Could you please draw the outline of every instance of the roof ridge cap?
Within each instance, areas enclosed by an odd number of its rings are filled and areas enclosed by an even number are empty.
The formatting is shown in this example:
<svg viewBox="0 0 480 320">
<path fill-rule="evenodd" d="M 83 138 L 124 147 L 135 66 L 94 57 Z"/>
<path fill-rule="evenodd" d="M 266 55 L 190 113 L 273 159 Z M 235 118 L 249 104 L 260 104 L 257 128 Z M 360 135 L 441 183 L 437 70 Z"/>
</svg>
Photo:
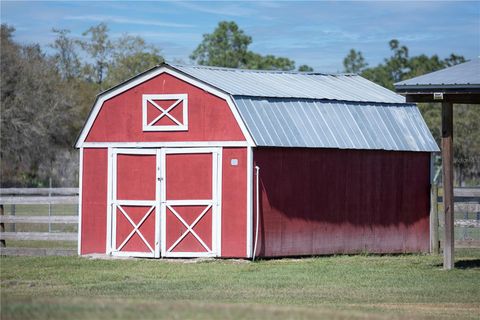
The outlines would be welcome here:
<svg viewBox="0 0 480 320">
<path fill-rule="evenodd" d="M 173 67 L 184 68 L 203 69 L 221 71 L 235 72 L 252 73 L 257 73 L 280 74 L 286 74 L 303 75 L 326 76 L 359 76 L 358 74 L 348 73 L 336 73 L 314 72 L 316 71 L 308 72 L 304 72 L 292 70 L 280 70 L 248 69 L 234 68 L 214 66 L 202 65 L 173 64 L 169 64 Z"/>
</svg>

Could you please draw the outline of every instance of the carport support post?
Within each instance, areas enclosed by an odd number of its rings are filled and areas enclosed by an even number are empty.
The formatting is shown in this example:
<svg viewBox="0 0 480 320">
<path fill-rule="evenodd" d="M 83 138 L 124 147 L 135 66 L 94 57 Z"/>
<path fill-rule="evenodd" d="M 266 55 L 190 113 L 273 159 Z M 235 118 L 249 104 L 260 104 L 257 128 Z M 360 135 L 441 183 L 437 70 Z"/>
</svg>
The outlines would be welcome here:
<svg viewBox="0 0 480 320">
<path fill-rule="evenodd" d="M 443 173 L 444 211 L 445 215 L 444 254 L 444 269 L 448 270 L 454 268 L 454 216 L 453 181 L 453 104 L 449 102 L 442 102 L 442 159 Z"/>
</svg>

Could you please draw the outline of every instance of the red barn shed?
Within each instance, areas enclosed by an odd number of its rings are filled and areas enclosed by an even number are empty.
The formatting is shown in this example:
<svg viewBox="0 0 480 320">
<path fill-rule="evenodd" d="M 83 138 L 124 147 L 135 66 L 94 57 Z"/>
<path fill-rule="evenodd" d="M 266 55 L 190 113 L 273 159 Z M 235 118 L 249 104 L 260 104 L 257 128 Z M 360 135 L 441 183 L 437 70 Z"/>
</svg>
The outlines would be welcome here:
<svg viewBox="0 0 480 320">
<path fill-rule="evenodd" d="M 431 153 L 438 148 L 416 106 L 404 103 L 404 98 L 357 75 L 332 75 L 312 73 L 272 72 L 161 64 L 99 95 L 76 144 L 80 151 L 80 201 L 79 254 L 99 253 L 145 257 L 217 257 L 288 256 L 364 252 L 423 252 L 429 249 L 429 201 Z"/>
</svg>

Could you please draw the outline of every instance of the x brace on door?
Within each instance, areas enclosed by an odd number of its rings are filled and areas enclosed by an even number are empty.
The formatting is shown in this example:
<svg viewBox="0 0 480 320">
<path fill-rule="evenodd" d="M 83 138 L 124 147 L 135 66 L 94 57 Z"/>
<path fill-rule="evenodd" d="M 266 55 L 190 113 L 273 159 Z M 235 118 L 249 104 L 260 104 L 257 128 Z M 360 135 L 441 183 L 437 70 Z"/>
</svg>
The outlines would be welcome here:
<svg viewBox="0 0 480 320">
<path fill-rule="evenodd" d="M 167 251 L 168 252 L 172 252 L 172 251 L 190 232 L 206 250 L 208 253 L 213 252 L 198 235 L 193 229 L 197 223 L 201 220 L 212 206 L 212 204 L 209 204 L 200 214 L 191 225 L 188 225 L 187 223 L 176 210 L 173 209 L 171 205 L 165 205 L 187 229 L 175 242 Z"/>
<path fill-rule="evenodd" d="M 139 229 L 140 227 L 145 221 L 153 211 L 155 208 L 155 206 L 151 206 L 143 217 L 138 224 L 135 224 L 131 218 L 127 213 L 122 206 L 121 206 L 117 204 L 116 206 L 134 228 L 117 249 L 119 252 L 122 249 L 133 236 L 136 232 L 139 235 L 142 240 L 152 253 L 154 253 L 154 250 L 145 238 Z"/>
</svg>

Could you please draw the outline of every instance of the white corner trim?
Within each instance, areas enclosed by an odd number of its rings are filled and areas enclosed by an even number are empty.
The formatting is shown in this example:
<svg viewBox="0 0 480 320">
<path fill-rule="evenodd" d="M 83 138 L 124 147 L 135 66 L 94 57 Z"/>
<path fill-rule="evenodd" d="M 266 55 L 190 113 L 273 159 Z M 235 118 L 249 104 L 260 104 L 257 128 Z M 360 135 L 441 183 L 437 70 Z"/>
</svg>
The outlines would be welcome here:
<svg viewBox="0 0 480 320">
<path fill-rule="evenodd" d="M 83 173 L 83 148 L 80 148 L 79 153 L 79 179 L 78 210 L 78 226 L 77 230 L 78 234 L 78 255 L 81 255 L 82 231 L 82 203 Z"/>
<path fill-rule="evenodd" d="M 216 171 L 216 197 L 217 201 L 216 218 L 215 224 L 216 222 L 215 230 L 212 230 L 212 233 L 215 232 L 217 237 L 216 244 L 217 256 L 220 257 L 222 256 L 222 211 L 223 213 L 222 206 L 222 198 L 223 190 L 222 192 L 223 170 L 223 148 L 218 148 L 217 154 L 213 153 L 212 156 L 217 156 L 216 163 L 216 168 L 213 169 Z M 211 238 L 213 239 L 214 234 Z"/>
<path fill-rule="evenodd" d="M 234 103 L 233 98 L 228 94 L 206 83 L 199 81 L 192 77 L 186 75 L 166 66 L 162 66 L 152 70 L 133 80 L 120 86 L 120 87 L 102 95 L 98 96 L 87 121 L 82 130 L 76 145 L 77 148 L 84 147 L 85 141 L 97 117 L 104 102 L 132 88 L 161 74 L 165 73 L 173 76 L 190 84 L 206 91 L 226 101 L 246 140 L 249 146 L 256 146 Z"/>
<path fill-rule="evenodd" d="M 246 223 L 247 228 L 246 229 L 246 257 L 248 258 L 252 257 L 253 239 L 253 178 L 253 152 L 252 147 L 247 147 L 247 186 L 246 190 L 247 194 Z"/>
<path fill-rule="evenodd" d="M 106 245 L 106 254 L 111 254 L 112 252 L 112 214 L 113 216 L 112 209 L 112 199 L 113 197 L 112 192 L 113 178 L 112 176 L 114 168 L 113 167 L 113 149 L 110 147 L 108 147 L 107 157 L 107 213 L 106 211 L 107 216 Z"/>
</svg>

